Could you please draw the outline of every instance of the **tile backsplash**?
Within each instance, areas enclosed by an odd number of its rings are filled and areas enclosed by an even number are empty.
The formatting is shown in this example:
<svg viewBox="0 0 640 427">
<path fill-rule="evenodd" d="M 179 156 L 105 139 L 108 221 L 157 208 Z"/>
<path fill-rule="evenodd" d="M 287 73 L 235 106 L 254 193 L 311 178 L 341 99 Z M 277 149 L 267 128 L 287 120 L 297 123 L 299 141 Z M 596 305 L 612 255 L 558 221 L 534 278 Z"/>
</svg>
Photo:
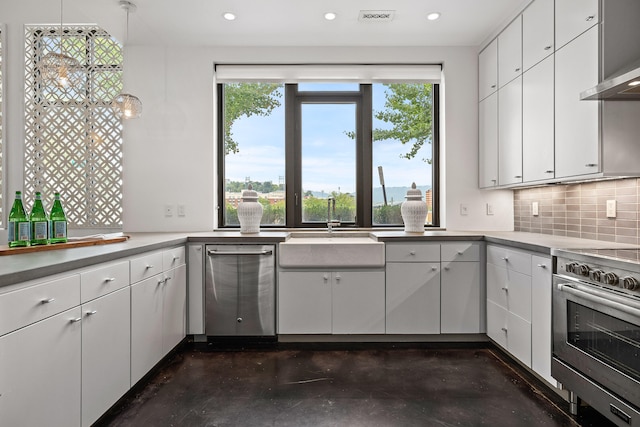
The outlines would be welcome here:
<svg viewBox="0 0 640 427">
<path fill-rule="evenodd" d="M 554 185 L 514 191 L 514 230 L 519 231 L 583 238 L 622 243 L 640 244 L 638 231 L 640 220 L 638 213 L 640 186 L 640 178 L 625 179 L 563 185 Z M 617 209 L 615 218 L 608 218 L 606 210 L 608 200 L 615 200 Z M 538 202 L 538 215 L 533 215 L 533 203 Z"/>
</svg>

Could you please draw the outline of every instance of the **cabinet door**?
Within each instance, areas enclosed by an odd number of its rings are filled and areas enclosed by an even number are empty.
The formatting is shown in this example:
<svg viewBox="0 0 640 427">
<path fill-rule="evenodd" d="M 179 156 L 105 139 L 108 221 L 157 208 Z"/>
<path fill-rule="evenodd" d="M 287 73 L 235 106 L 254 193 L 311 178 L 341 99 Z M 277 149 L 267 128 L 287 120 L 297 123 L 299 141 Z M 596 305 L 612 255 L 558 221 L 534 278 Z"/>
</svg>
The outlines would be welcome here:
<svg viewBox="0 0 640 427">
<path fill-rule="evenodd" d="M 555 18 L 556 40 L 556 49 L 559 49 L 599 22 L 599 0 L 555 0 Z"/>
<path fill-rule="evenodd" d="M 156 275 L 131 286 L 131 382 L 132 386 L 140 380 L 163 356 L 163 294 L 164 276 Z"/>
<path fill-rule="evenodd" d="M 358 271 L 333 272 L 332 309 L 332 333 L 337 334 L 385 334 L 385 293 L 384 272 Z"/>
<path fill-rule="evenodd" d="M 522 25 L 523 65 L 523 71 L 527 70 L 554 52 L 554 0 L 536 0 L 525 9 L 522 15 Z"/>
<path fill-rule="evenodd" d="M 507 329 L 506 333 L 507 337 L 507 350 L 527 366 L 531 367 L 531 324 L 525 320 L 509 311 L 507 317 Z"/>
<path fill-rule="evenodd" d="M 554 57 L 550 56 L 524 73 L 523 78 L 523 182 L 529 182 L 554 178 Z"/>
<path fill-rule="evenodd" d="M 498 42 L 495 38 L 479 55 L 479 99 L 482 100 L 496 92 L 497 88 L 498 68 Z"/>
<path fill-rule="evenodd" d="M 521 75 L 522 71 L 522 20 L 520 15 L 498 36 L 498 76 L 499 88 L 503 87 L 512 80 Z"/>
<path fill-rule="evenodd" d="M 81 325 L 79 321 L 72 321 L 80 318 L 81 308 L 77 307 L 6 335 L 0 338 L 0 426 L 79 426 L 81 418 L 80 410 L 81 394 Z"/>
<path fill-rule="evenodd" d="M 494 93 L 480 102 L 479 107 L 479 184 L 480 188 L 488 188 L 498 186 L 498 93 Z"/>
<path fill-rule="evenodd" d="M 386 270 L 386 334 L 440 334 L 440 263 L 387 263 Z"/>
<path fill-rule="evenodd" d="M 548 382 L 556 387 L 557 383 L 551 376 L 552 342 L 552 315 L 551 311 L 552 303 L 552 272 L 551 259 L 546 257 L 536 256 L 532 256 L 532 290 L 531 319 L 532 339 L 531 368 Z"/>
<path fill-rule="evenodd" d="M 330 334 L 332 330 L 332 322 L 331 311 L 332 297 L 331 272 L 299 272 L 283 271 L 278 274 L 278 333 L 283 334 Z"/>
<path fill-rule="evenodd" d="M 479 262 L 443 262 L 441 281 L 441 333 L 480 333 L 480 267 Z"/>
<path fill-rule="evenodd" d="M 486 277 L 487 299 L 504 308 L 506 310 L 508 306 L 507 295 L 507 269 L 496 265 L 488 263 L 486 267 Z"/>
<path fill-rule="evenodd" d="M 508 313 L 506 309 L 489 300 L 487 302 L 487 335 L 494 341 L 504 349 L 507 350 L 507 317 Z"/>
<path fill-rule="evenodd" d="M 531 276 L 516 272 L 517 271 L 507 270 L 507 284 L 506 282 L 507 307 L 508 311 L 517 315 L 527 321 L 531 321 Z"/>
<path fill-rule="evenodd" d="M 168 271 L 165 274 L 166 279 L 163 285 L 164 296 L 163 294 L 163 344 L 162 355 L 164 356 L 183 340 L 186 334 L 186 265 L 182 264 L 181 266 Z"/>
<path fill-rule="evenodd" d="M 498 144 L 499 159 L 498 163 L 499 169 L 499 181 L 500 185 L 508 185 L 522 182 L 522 77 L 518 77 L 500 90 L 499 95 Z"/>
<path fill-rule="evenodd" d="M 555 53 L 556 82 L 555 87 L 555 178 L 595 173 L 599 172 L 599 101 L 581 101 L 579 96 L 581 91 L 594 86 L 598 83 L 598 27 L 596 26 Z"/>
<path fill-rule="evenodd" d="M 82 305 L 82 426 L 88 426 L 92 424 L 130 388 L 130 289 L 127 287 Z"/>
</svg>

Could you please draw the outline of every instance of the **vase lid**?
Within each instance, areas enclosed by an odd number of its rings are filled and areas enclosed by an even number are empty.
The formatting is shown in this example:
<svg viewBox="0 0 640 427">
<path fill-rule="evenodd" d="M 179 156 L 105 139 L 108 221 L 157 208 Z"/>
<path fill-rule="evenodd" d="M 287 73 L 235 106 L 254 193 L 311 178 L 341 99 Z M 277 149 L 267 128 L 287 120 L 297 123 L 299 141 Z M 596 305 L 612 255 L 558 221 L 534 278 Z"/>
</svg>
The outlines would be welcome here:
<svg viewBox="0 0 640 427">
<path fill-rule="evenodd" d="M 250 184 L 249 183 L 248 188 L 248 189 L 243 191 L 241 196 L 243 201 L 256 202 L 258 199 L 258 193 L 252 189 L 252 185 Z"/>
<path fill-rule="evenodd" d="M 415 182 L 413 182 L 411 187 L 412 188 L 407 191 L 405 198 L 408 200 L 422 200 L 422 194 L 421 190 L 416 188 L 416 186 Z"/>
</svg>

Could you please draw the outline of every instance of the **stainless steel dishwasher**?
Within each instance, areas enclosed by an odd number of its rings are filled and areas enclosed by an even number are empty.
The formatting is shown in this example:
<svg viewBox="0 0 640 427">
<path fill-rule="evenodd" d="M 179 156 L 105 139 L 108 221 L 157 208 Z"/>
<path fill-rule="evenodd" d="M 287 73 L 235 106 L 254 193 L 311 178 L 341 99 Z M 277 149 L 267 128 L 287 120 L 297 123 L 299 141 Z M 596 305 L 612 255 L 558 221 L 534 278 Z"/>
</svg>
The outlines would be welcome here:
<svg viewBox="0 0 640 427">
<path fill-rule="evenodd" d="M 206 245 L 207 264 L 205 282 L 205 335 L 210 336 L 275 336 L 275 247 L 271 245 Z"/>
</svg>

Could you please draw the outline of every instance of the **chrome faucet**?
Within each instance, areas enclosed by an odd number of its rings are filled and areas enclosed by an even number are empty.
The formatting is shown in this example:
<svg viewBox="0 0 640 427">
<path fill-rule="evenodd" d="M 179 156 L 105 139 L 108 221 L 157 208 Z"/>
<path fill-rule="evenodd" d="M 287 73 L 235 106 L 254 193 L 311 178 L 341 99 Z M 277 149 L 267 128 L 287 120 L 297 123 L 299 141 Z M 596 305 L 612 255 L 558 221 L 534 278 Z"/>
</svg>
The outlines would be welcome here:
<svg viewBox="0 0 640 427">
<path fill-rule="evenodd" d="M 330 196 L 327 200 L 328 201 L 327 208 L 327 228 L 329 233 L 332 233 L 334 227 L 340 226 L 340 220 L 334 219 L 336 215 L 336 201 L 334 197 Z"/>
</svg>

